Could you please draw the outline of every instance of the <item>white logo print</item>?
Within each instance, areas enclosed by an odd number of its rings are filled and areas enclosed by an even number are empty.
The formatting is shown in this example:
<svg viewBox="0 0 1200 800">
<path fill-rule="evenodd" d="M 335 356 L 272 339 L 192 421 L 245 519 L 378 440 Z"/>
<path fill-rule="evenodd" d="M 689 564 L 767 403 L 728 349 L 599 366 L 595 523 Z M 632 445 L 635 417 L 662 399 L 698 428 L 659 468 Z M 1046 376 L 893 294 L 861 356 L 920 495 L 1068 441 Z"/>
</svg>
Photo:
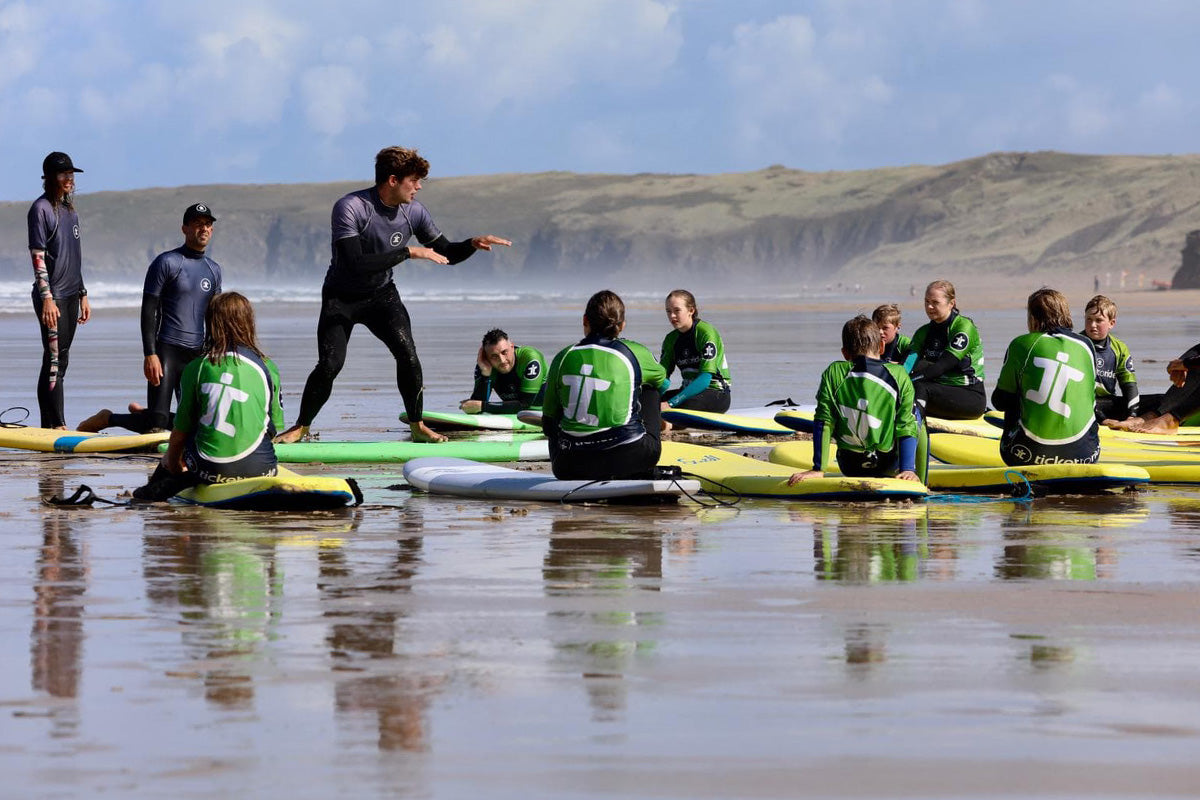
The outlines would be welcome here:
<svg viewBox="0 0 1200 800">
<path fill-rule="evenodd" d="M 404 236 L 399 232 L 396 232 L 391 235 L 389 242 L 392 247 L 398 247 L 402 244 Z"/>
<path fill-rule="evenodd" d="M 204 277 L 201 282 L 201 287 L 204 292 L 210 291 L 212 287 L 212 284 L 210 280 Z"/>
<path fill-rule="evenodd" d="M 540 373 L 541 367 L 540 362 L 536 361 L 532 361 L 526 367 L 524 375 L 526 379 L 536 379 Z"/>
<path fill-rule="evenodd" d="M 702 360 L 710 360 L 716 356 L 716 348 L 714 343 L 710 342 L 705 344 L 702 354 Z"/>
<path fill-rule="evenodd" d="M 1026 390 L 1025 397 L 1033 402 L 1046 407 L 1063 417 L 1069 419 L 1071 415 L 1071 409 L 1063 400 L 1067 386 L 1073 382 L 1080 382 L 1084 376 L 1084 372 L 1067 365 L 1068 354 L 1059 352 L 1054 359 L 1034 357 L 1033 365 L 1043 370 L 1041 383 L 1036 390 Z"/>
<path fill-rule="evenodd" d="M 75 239 L 79 239 L 80 237 L 79 227 L 76 223 L 72 228 L 72 232 Z"/>
<path fill-rule="evenodd" d="M 569 395 L 564 411 L 566 416 L 584 425 L 593 426 L 597 425 L 599 421 L 598 417 L 588 413 L 594 391 L 604 391 L 612 385 L 612 381 L 589 377 L 593 370 L 593 365 L 585 364 L 581 366 L 581 375 L 562 375 L 562 383 L 569 387 Z"/>
<path fill-rule="evenodd" d="M 232 386 L 233 377 L 232 373 L 222 373 L 218 383 L 202 383 L 200 387 L 207 397 L 206 410 L 199 420 L 200 424 L 214 428 L 218 431 L 232 437 L 237 435 L 237 428 L 227 421 L 229 412 L 234 402 L 243 403 L 250 398 L 249 394 Z"/>
<path fill-rule="evenodd" d="M 969 341 L 966 334 L 961 332 L 955 335 L 950 345 L 951 349 L 960 350 L 965 349 Z"/>
<path fill-rule="evenodd" d="M 1012 456 L 1020 462 L 1027 463 L 1032 459 L 1032 454 L 1030 450 L 1023 445 L 1018 445 L 1012 448 Z"/>
<path fill-rule="evenodd" d="M 841 405 L 837 406 L 850 429 L 850 433 L 855 443 L 863 447 L 867 447 L 867 439 L 871 431 L 880 428 L 883 423 L 881 419 L 869 415 L 866 411 L 868 404 L 866 398 L 860 398 L 857 402 L 857 409 Z"/>
</svg>

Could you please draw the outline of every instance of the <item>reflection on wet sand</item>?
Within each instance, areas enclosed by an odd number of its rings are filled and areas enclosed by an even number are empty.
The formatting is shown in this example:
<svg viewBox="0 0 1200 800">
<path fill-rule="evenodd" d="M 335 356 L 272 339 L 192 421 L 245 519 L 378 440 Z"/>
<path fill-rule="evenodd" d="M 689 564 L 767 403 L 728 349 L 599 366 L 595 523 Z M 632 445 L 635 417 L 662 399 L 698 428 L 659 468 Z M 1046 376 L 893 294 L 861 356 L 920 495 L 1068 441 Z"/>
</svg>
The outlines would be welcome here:
<svg viewBox="0 0 1200 800">
<path fill-rule="evenodd" d="M 604 597 L 603 610 L 576 610 L 558 607 L 547 614 L 555 627 L 550 635 L 564 671 L 581 674 L 595 721 L 618 720 L 625 710 L 628 698 L 624 677 L 633 661 L 654 652 L 653 628 L 662 624 L 662 614 L 641 610 L 638 592 L 660 592 L 662 583 L 663 551 L 662 534 L 654 529 L 645 516 L 632 515 L 626 519 L 610 515 L 598 526 L 597 509 L 586 509 L 577 516 L 555 518 L 552 523 L 547 554 L 542 565 L 546 596 L 554 598 Z"/>
<path fill-rule="evenodd" d="M 407 508 L 400 513 L 401 536 L 395 541 L 393 554 L 381 563 L 358 564 L 349 560 L 344 549 L 329 548 L 320 550 L 318 585 L 325 619 L 332 621 L 326 638 L 335 671 L 364 674 L 340 679 L 335 688 L 336 712 L 347 715 L 375 714 L 379 750 L 419 752 L 429 749 L 428 708 L 433 697 L 447 680 L 445 672 L 428 670 L 418 656 L 404 653 L 405 632 L 403 622 L 411 615 L 409 599 L 413 581 L 422 562 L 424 526 L 421 509 Z"/>
<path fill-rule="evenodd" d="M 1094 580 L 1114 578 L 1118 551 L 1106 543 L 1107 531 L 1136 524 L 1148 513 L 1143 500 L 1136 494 L 1050 498 L 1028 506 L 1015 505 L 1011 512 L 1000 519 L 1003 545 L 995 564 L 995 576 L 1004 579 Z"/>
<path fill-rule="evenodd" d="M 76 699 L 79 687 L 84 636 L 83 616 L 87 577 L 86 550 L 79 543 L 71 521 L 72 509 L 47 509 L 41 514 L 42 542 L 37 561 L 37 572 L 34 584 L 34 606 L 31 646 L 32 688 L 56 698 Z M 62 496 L 64 488 L 63 472 L 57 463 L 39 463 L 38 490 L 41 497 Z M 75 705 L 53 710 L 54 736 L 72 736 L 79 722 Z"/>
</svg>

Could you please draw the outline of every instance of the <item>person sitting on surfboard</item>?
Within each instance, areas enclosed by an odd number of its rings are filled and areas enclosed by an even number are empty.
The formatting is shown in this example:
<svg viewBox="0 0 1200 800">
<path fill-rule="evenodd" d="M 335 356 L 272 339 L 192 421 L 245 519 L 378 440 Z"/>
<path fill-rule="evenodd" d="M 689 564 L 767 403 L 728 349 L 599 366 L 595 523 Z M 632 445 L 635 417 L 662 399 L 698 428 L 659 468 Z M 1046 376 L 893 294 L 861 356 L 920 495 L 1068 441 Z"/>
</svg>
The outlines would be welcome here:
<svg viewBox="0 0 1200 800">
<path fill-rule="evenodd" d="M 1050 288 L 1042 288 L 1030 295 L 1027 302 L 1028 332 L 1010 341 L 991 401 L 995 408 L 1004 412 L 1003 432 L 999 444 L 1001 458 L 1008 465 L 1095 463 L 1101 454 L 1095 407 L 1095 369 L 1092 342 L 1075 332 L 1067 300 L 1063 294 Z"/>
<path fill-rule="evenodd" d="M 1138 415 L 1121 421 L 1104 420 L 1104 424 L 1110 428 L 1146 433 L 1166 434 L 1175 432 L 1187 420 L 1200 412 L 1200 343 L 1167 364 L 1167 373 L 1172 386 L 1163 394 L 1144 395 L 1140 398 Z"/>
<path fill-rule="evenodd" d="M 552 471 L 557 478 L 590 480 L 642 478 L 650 476 L 661 454 L 659 389 L 667 374 L 646 347 L 634 341 L 619 338 L 625 326 L 625 305 L 613 291 L 603 290 L 590 297 L 583 318 L 584 339 L 560 351 L 550 363 L 543 407 L 543 428 L 548 438 Z"/>
<path fill-rule="evenodd" d="M 980 417 L 986 409 L 986 396 L 984 386 L 984 353 L 978 332 L 972 320 L 958 312 L 954 286 L 949 281 L 940 280 L 929 283 L 924 298 L 924 309 L 930 321 L 915 332 L 908 350 L 918 356 L 910 371 L 921 415 L 955 420 Z"/>
<path fill-rule="evenodd" d="M 879 305 L 872 313 L 872 319 L 880 329 L 883 346 L 882 361 L 903 364 L 910 351 L 911 338 L 899 333 L 901 325 L 901 312 L 899 306 L 893 303 Z"/>
<path fill-rule="evenodd" d="M 474 378 L 474 388 L 470 398 L 460 403 L 460 409 L 467 414 L 491 413 L 498 414 L 514 414 L 523 410 L 541 407 L 544 394 L 545 378 L 545 360 L 542 352 L 532 347 L 515 345 L 504 330 L 494 328 L 485 334 L 478 352 Z M 501 399 L 499 403 L 487 402 L 493 392 Z"/>
<path fill-rule="evenodd" d="M 1117 305 L 1104 295 L 1095 295 L 1085 307 L 1085 323 L 1083 333 L 1091 342 L 1095 355 L 1096 377 L 1096 416 L 1102 423 L 1106 420 L 1123 420 L 1137 414 L 1140 400 L 1134 365 L 1128 346 L 1110 332 L 1117 320 Z"/>
<path fill-rule="evenodd" d="M 668 294 L 665 303 L 666 317 L 674 329 L 664 337 L 659 361 L 669 378 L 677 366 L 680 370 L 682 382 L 681 388 L 663 391 L 661 410 L 676 408 L 721 413 L 728 411 L 731 400 L 730 371 L 721 336 L 712 324 L 700 318 L 695 298 L 689 290 L 676 289 Z"/>
<path fill-rule="evenodd" d="M 203 355 L 186 365 L 181 382 L 181 394 L 167 451 L 148 484 L 133 491 L 136 500 L 162 501 L 192 485 L 276 474 L 278 464 L 271 438 L 284 423 L 278 369 L 258 346 L 252 305 L 242 294 L 231 292 L 214 296 L 206 310 L 207 347 Z"/>
<path fill-rule="evenodd" d="M 883 344 L 879 327 L 863 314 L 845 322 L 842 331 L 842 354 L 845 360 L 835 361 L 824 370 L 818 390 L 813 432 L 813 466 L 811 470 L 795 473 L 788 480 L 789 485 L 824 476 L 831 440 L 837 445 L 837 464 L 843 474 L 852 477 L 894 477 L 922 482 L 925 464 L 918 475 L 918 445 L 921 432 L 914 410 L 915 398 L 912 382 L 902 365 L 882 361 Z"/>
</svg>

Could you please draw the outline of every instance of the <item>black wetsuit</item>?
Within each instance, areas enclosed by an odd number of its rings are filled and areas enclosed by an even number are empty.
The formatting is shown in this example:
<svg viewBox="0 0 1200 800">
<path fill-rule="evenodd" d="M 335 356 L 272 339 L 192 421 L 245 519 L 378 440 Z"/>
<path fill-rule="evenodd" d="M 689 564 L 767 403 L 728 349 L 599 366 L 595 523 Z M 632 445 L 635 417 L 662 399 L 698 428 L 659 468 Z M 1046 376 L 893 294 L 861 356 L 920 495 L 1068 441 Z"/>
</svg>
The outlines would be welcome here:
<svg viewBox="0 0 1200 800">
<path fill-rule="evenodd" d="M 417 201 L 392 208 L 382 202 L 375 187 L 347 194 L 335 204 L 332 216 L 332 258 L 322 290 L 322 304 L 317 328 L 318 362 L 306 381 L 296 424 L 309 427 L 330 396 L 334 380 L 344 366 L 348 341 L 355 325 L 362 324 L 386 346 L 396 361 L 396 380 L 410 424 L 423 420 L 423 373 L 412 336 L 410 318 L 392 278 L 392 267 L 411 257 L 406 244 L 412 237 L 447 258 L 450 264 L 460 263 L 476 251 L 469 239 L 451 244 L 435 225 L 427 210 Z"/>
<path fill-rule="evenodd" d="M 1180 387 L 1172 386 L 1163 394 L 1141 395 L 1139 405 L 1139 414 L 1144 415 L 1152 413 L 1158 416 L 1170 414 L 1182 425 L 1200 410 L 1200 344 L 1197 344 L 1180 356 L 1187 373 L 1184 385 Z"/>
</svg>

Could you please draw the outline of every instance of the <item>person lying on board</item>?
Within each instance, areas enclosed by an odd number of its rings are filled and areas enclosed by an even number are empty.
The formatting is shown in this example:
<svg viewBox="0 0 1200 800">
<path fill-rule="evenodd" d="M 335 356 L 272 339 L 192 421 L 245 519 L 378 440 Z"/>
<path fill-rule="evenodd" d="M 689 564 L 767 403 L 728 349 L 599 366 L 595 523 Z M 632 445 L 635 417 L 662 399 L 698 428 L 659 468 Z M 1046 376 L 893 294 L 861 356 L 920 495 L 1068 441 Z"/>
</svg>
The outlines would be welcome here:
<svg viewBox="0 0 1200 800">
<path fill-rule="evenodd" d="M 1027 301 L 1028 332 L 1010 341 L 992 399 L 993 406 L 1004 413 L 1004 423 L 999 448 L 1003 461 L 1010 466 L 1067 463 L 1094 463 L 1099 459 L 1100 445 L 1095 408 L 1095 373 L 1092 341 L 1074 331 L 1068 303 L 1064 295 L 1054 289 L 1042 288 L 1030 295 Z"/>
<path fill-rule="evenodd" d="M 1122 421 L 1105 420 L 1104 424 L 1111 428 L 1146 433 L 1172 433 L 1178 430 L 1181 424 L 1200 411 L 1200 343 L 1167 364 L 1167 373 L 1172 386 L 1163 394 L 1142 396 L 1139 405 L 1139 414 Z"/>
<path fill-rule="evenodd" d="M 208 304 L 205 321 L 209 339 L 204 353 L 186 366 L 181 381 L 181 394 L 167 450 L 147 484 L 133 491 L 134 500 L 162 502 L 188 487 L 203 483 L 220 483 L 243 478 L 274 475 L 277 471 L 277 457 L 271 440 L 284 423 L 278 369 L 262 352 L 257 341 L 253 308 L 244 296 L 233 291 L 215 296 Z"/>
<path fill-rule="evenodd" d="M 1137 415 L 1140 399 L 1133 359 L 1126 344 L 1110 333 L 1117 321 L 1117 306 L 1112 300 L 1102 295 L 1095 295 L 1085 308 L 1085 323 L 1083 333 L 1091 343 L 1095 354 L 1096 376 L 1096 416 L 1103 424 L 1105 420 L 1119 421 Z"/>
<path fill-rule="evenodd" d="M 818 390 L 813 432 L 813 466 L 811 470 L 795 473 L 789 478 L 788 485 L 824 476 L 831 441 L 837 445 L 837 465 L 843 474 L 852 477 L 895 477 L 906 480 L 923 481 L 923 476 L 918 474 L 918 445 L 921 429 L 914 411 L 915 399 L 913 384 L 903 366 L 882 361 L 883 344 L 880 330 L 876 323 L 863 314 L 845 322 L 842 331 L 842 354 L 845 360 L 835 361 L 824 370 Z"/>
<path fill-rule="evenodd" d="M 721 413 L 728 411 L 731 401 L 731 384 L 729 367 L 721 335 L 711 323 L 701 320 L 695 298 L 689 290 L 677 289 L 668 294 L 665 304 L 667 318 L 673 329 L 663 340 L 659 362 L 665 371 L 668 381 L 676 366 L 680 371 L 682 383 L 678 389 L 666 389 L 667 383 L 662 388 L 661 411 L 676 408 Z M 670 430 L 670 424 L 664 424 L 665 429 Z"/>
<path fill-rule="evenodd" d="M 500 414 L 513 414 L 531 408 L 541 408 L 545 389 L 545 360 L 542 352 L 532 347 L 515 345 L 504 330 L 494 328 L 485 334 L 478 352 L 474 376 L 474 387 L 471 397 L 460 402 L 460 409 L 467 414 L 491 413 Z M 493 392 L 499 397 L 500 402 L 488 402 Z"/>
<path fill-rule="evenodd" d="M 625 326 L 625 305 L 618 295 L 605 289 L 590 297 L 583 318 L 584 339 L 560 351 L 550 364 L 541 423 L 549 441 L 550 461 L 556 479 L 589 480 L 650 478 L 661 454 L 659 387 L 665 379 L 665 371 L 642 344 L 619 337 Z"/>
</svg>

